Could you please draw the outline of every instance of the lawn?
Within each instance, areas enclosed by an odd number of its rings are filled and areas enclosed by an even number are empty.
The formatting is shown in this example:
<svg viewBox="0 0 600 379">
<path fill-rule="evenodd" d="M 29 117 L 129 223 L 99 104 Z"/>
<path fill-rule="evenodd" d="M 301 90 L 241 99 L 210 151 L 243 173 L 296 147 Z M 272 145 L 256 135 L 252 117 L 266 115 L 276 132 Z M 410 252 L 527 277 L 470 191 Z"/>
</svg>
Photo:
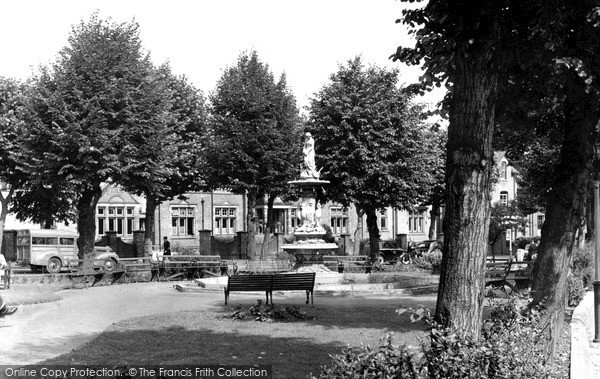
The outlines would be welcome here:
<svg viewBox="0 0 600 379">
<path fill-rule="evenodd" d="M 155 365 L 194 365 L 247 365 L 258 364 L 273 365 L 274 378 L 305 378 L 312 372 L 315 376 L 321 371 L 320 366 L 330 364 L 330 354 L 338 354 L 345 348 L 362 344 L 375 346 L 386 333 L 394 332 L 395 342 L 418 346 L 420 338 L 425 336 L 423 325 L 411 323 L 407 315 L 398 316 L 395 311 L 400 304 L 385 297 L 364 299 L 352 297 L 344 298 L 319 299 L 319 304 L 313 307 L 305 305 L 296 299 L 283 298 L 282 303 L 297 306 L 309 316 L 315 316 L 313 320 L 288 322 L 261 322 L 228 318 L 236 304 L 212 310 L 192 311 L 132 319 L 114 325 L 89 343 L 69 353 L 43 362 L 45 364 L 93 365 L 108 364 L 112 366 Z M 420 300 L 431 303 L 433 296 L 421 299 L 409 298 L 402 299 L 402 306 L 417 306 Z M 240 302 L 246 306 L 252 305 L 253 301 Z"/>
</svg>

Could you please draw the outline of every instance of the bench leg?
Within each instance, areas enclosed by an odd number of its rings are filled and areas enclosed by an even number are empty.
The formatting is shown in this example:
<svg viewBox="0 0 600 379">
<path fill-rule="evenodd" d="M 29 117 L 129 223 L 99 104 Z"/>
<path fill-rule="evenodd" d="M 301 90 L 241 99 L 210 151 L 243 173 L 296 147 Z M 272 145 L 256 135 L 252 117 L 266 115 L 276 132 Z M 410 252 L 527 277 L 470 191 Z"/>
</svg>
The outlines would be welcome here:
<svg viewBox="0 0 600 379">
<path fill-rule="evenodd" d="M 269 303 L 269 291 L 266 291 L 266 305 L 270 304 Z M 271 294 L 271 305 L 273 300 L 272 299 L 272 291 Z"/>
<path fill-rule="evenodd" d="M 125 271 L 120 271 L 122 272 L 113 273 L 113 279 L 111 283 L 112 284 L 113 284 L 119 281 L 122 276 L 123 276 L 124 272 Z"/>
<path fill-rule="evenodd" d="M 228 301 L 229 293 L 226 288 L 225 290 L 224 288 L 225 301 L 225 305 L 227 305 Z"/>
<path fill-rule="evenodd" d="M 103 279 L 104 275 L 104 273 L 99 273 L 101 274 L 94 274 L 94 280 L 91 286 L 93 286 L 97 283 Z"/>
</svg>

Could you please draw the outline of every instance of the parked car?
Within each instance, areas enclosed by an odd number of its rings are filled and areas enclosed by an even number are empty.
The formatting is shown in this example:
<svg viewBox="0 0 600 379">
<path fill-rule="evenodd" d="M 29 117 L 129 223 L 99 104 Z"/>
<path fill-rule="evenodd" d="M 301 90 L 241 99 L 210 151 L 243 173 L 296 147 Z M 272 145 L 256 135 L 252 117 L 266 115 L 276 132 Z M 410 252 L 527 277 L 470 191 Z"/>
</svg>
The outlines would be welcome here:
<svg viewBox="0 0 600 379">
<path fill-rule="evenodd" d="M 417 243 L 416 247 L 412 248 L 413 251 L 416 256 L 419 256 L 425 253 L 432 251 L 441 251 L 442 247 L 442 243 L 440 241 L 436 240 L 426 240 Z"/>
<path fill-rule="evenodd" d="M 39 272 L 45 270 L 50 273 L 57 273 L 70 262 L 73 264 L 78 261 L 77 233 L 71 231 L 54 229 L 26 229 L 17 231 L 17 263 L 30 265 L 32 271 Z M 119 256 L 108 247 L 94 247 L 93 260 L 95 265 L 103 265 L 107 271 L 112 270 L 119 261 Z"/>
</svg>

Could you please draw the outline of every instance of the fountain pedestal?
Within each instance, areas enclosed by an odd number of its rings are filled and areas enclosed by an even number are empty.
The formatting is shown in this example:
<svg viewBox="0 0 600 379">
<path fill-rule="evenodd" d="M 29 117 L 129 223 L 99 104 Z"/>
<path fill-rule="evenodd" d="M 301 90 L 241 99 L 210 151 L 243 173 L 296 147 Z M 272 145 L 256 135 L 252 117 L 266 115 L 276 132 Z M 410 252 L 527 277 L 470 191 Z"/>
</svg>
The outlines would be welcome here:
<svg viewBox="0 0 600 379">
<path fill-rule="evenodd" d="M 295 256 L 297 261 L 296 266 L 316 264 L 322 264 L 324 255 L 333 255 L 338 249 L 337 244 L 325 242 L 324 238 L 326 231 L 321 224 L 321 213 L 320 206 L 316 201 L 317 190 L 324 185 L 329 184 L 329 181 L 312 178 L 304 178 L 299 180 L 289 182 L 289 184 L 300 188 L 301 192 L 301 225 L 295 230 L 294 235 L 296 239 L 295 243 L 282 245 L 283 250 Z"/>
</svg>

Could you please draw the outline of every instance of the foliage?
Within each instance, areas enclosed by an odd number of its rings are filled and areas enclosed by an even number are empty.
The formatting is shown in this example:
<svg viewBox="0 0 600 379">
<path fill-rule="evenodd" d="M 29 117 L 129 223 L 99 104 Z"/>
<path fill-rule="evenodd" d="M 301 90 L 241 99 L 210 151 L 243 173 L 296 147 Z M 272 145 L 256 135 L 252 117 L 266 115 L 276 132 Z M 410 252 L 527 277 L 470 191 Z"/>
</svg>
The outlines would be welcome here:
<svg viewBox="0 0 600 379">
<path fill-rule="evenodd" d="M 235 305 L 227 318 L 243 320 L 250 320 L 264 322 L 272 322 L 277 321 L 281 322 L 311 320 L 315 318 L 296 306 L 285 306 L 281 305 L 265 304 L 262 300 L 258 300 L 256 305 L 245 307 L 241 305 Z"/>
<path fill-rule="evenodd" d="M 509 201 L 505 204 L 498 202 L 492 205 L 490 217 L 490 222 L 488 243 L 493 246 L 506 231 L 510 230 L 520 232 L 524 232 L 527 225 L 527 219 L 526 215 L 522 213 L 515 201 Z"/>
<path fill-rule="evenodd" d="M 571 273 L 567 277 L 567 304 L 572 307 L 577 306 L 583 299 L 587 291 L 584 285 L 582 278 Z"/>
<path fill-rule="evenodd" d="M 412 263 L 417 267 L 430 270 L 435 269 L 441 267 L 442 261 L 442 252 L 439 250 L 435 250 L 430 252 L 425 252 L 420 256 L 414 258 Z"/>
<path fill-rule="evenodd" d="M 31 106 L 36 116 L 24 137 L 26 166 L 31 176 L 31 185 L 19 199 L 17 216 L 22 219 L 48 218 L 57 215 L 66 218 L 75 207 L 79 236 L 78 243 L 81 256 L 91 254 L 95 232 L 95 208 L 101 193 L 101 184 L 119 177 L 122 171 L 119 154 L 131 140 L 124 138 L 127 131 L 144 121 L 144 107 L 147 94 L 151 93 L 148 79 L 152 69 L 149 58 L 142 49 L 137 23 L 119 24 L 99 19 L 95 13 L 88 22 L 83 21 L 72 28 L 68 45 L 61 50 L 57 59 L 50 67 L 42 67 L 37 75 L 31 79 Z M 35 207 L 41 199 L 49 201 L 49 207 Z"/>
<path fill-rule="evenodd" d="M 398 309 L 398 315 L 412 310 L 410 317 L 413 322 L 425 321 L 430 329 L 429 341 L 422 343 L 420 352 L 411 351 L 404 345 L 397 346 L 392 343 L 391 335 L 386 336 L 379 348 L 361 347 L 355 350 L 349 348 L 340 355 L 332 356 L 332 366 L 324 368 L 319 378 L 333 377 L 338 378 L 391 378 L 395 377 L 427 379 L 476 378 L 500 379 L 509 378 L 515 379 L 548 378 L 552 373 L 551 367 L 546 366 L 540 342 L 544 338 L 546 331 L 539 308 L 528 309 L 515 297 L 508 302 L 498 303 L 493 306 L 490 316 L 483 324 L 481 338 L 477 340 L 448 328 L 444 328 L 432 320 L 427 309 Z"/>
<path fill-rule="evenodd" d="M 403 345 L 397 346 L 392 343 L 392 333 L 381 339 L 381 344 L 376 348 L 361 345 L 359 349 L 355 349 L 349 348 L 343 351 L 341 355 L 332 355 L 332 365 L 329 367 L 324 367 L 318 378 L 357 378 L 386 378 L 415 379 L 420 378 L 415 364 L 408 348 Z"/>
<path fill-rule="evenodd" d="M 582 283 L 584 287 L 589 287 L 592 285 L 592 281 L 594 274 L 595 247 L 593 243 L 587 243 L 582 247 L 576 248 L 573 252 L 570 265 L 570 270 L 573 276 L 581 278 Z"/>
<path fill-rule="evenodd" d="M 433 174 L 422 168 L 427 167 L 434 148 L 433 144 L 427 142 L 425 126 L 420 123 L 421 109 L 411 103 L 411 97 L 397 87 L 398 71 L 388 70 L 373 66 L 365 66 L 358 57 L 340 66 L 337 72 L 330 76 L 330 81 L 311 99 L 309 123 L 317 142 L 315 146 L 317 166 L 322 167 L 321 176 L 331 182 L 320 200 L 331 200 L 347 206 L 354 203 L 358 210 L 366 212 L 371 244 L 371 259 L 376 260 L 379 237 L 375 210 L 387 207 L 410 208 L 423 202 L 434 181 Z"/>
<path fill-rule="evenodd" d="M 255 207 L 257 198 L 268 196 L 270 209 L 275 196 L 283 194 L 289 187 L 286 183 L 298 177 L 302 157 L 299 118 L 294 96 L 287 87 L 285 74 L 276 82 L 268 65 L 260 61 L 256 51 L 241 54 L 235 66 L 227 68 L 218 82 L 215 90 L 210 97 L 211 118 L 210 123 L 210 136 L 207 146 L 206 161 L 211 163 L 207 166 L 206 182 L 211 189 L 224 188 L 239 194 L 246 194 L 248 201 L 248 240 L 253 242 L 256 229 Z M 254 244 L 249 244 L 249 255 L 253 255 Z"/>
</svg>

